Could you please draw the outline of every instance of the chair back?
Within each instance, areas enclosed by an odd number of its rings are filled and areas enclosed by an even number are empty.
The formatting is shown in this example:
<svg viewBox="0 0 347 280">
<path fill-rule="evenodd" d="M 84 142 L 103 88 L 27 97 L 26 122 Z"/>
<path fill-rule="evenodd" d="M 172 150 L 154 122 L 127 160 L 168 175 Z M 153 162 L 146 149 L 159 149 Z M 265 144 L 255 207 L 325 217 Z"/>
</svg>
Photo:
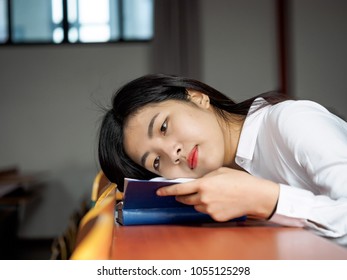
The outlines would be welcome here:
<svg viewBox="0 0 347 280">
<path fill-rule="evenodd" d="M 114 224 L 114 216 L 115 206 L 118 201 L 122 199 L 122 194 L 117 189 L 117 185 L 108 181 L 108 180 L 101 170 L 94 179 L 91 198 L 93 206 L 80 220 L 78 230 L 76 241 L 76 245 L 70 259 L 107 259 L 109 256 L 110 247 Z"/>
<path fill-rule="evenodd" d="M 114 224 L 114 219 L 112 214 L 106 212 L 94 217 L 95 221 L 94 220 L 93 226 L 85 237 L 81 241 L 77 246 L 71 256 L 70 260 L 105 260 L 110 258 L 110 245 L 112 241 L 113 228 Z"/>
<path fill-rule="evenodd" d="M 82 218 L 79 224 L 79 231 L 91 220 L 95 218 L 97 216 L 101 214 L 106 212 L 111 213 L 114 215 L 115 206 L 116 202 L 116 196 L 118 196 L 114 193 L 110 194 L 106 197 L 102 197 L 102 200 L 101 198 L 96 202 L 95 207 L 91 208 Z"/>
<path fill-rule="evenodd" d="M 77 236 L 75 249 L 72 254 L 71 259 L 107 259 L 112 237 L 114 222 L 114 215 L 117 193 L 109 193 L 109 195 L 100 197 L 96 203 L 95 207 L 91 208 L 81 220 L 80 222 Z"/>
<path fill-rule="evenodd" d="M 95 203 L 99 197 L 103 192 L 106 187 L 111 183 L 107 178 L 103 172 L 103 171 L 100 170 L 96 176 L 95 176 L 92 187 L 91 200 L 92 207 L 94 207 Z"/>
<path fill-rule="evenodd" d="M 66 238 L 62 235 L 57 237 L 53 240 L 53 242 L 51 246 L 51 254 L 50 259 L 53 260 L 67 260 L 69 256 L 68 253 L 68 246 L 66 240 Z"/>
</svg>

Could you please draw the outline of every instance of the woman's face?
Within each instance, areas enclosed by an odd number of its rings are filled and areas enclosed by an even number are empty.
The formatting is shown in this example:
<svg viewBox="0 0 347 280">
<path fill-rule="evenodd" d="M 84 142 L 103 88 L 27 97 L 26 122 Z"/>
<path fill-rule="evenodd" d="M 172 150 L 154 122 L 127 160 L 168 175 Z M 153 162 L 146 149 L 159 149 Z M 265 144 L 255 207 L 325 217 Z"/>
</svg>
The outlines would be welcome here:
<svg viewBox="0 0 347 280">
<path fill-rule="evenodd" d="M 225 147 L 223 131 L 211 106 L 210 106 L 208 97 L 198 92 L 193 92 L 189 91 L 191 98 L 191 102 L 172 100 L 148 105 L 140 109 L 136 114 L 129 117 L 124 127 L 124 145 L 125 151 L 131 159 L 148 170 L 159 175 L 170 179 L 187 177 L 194 178 L 200 177 L 211 171 L 224 165 L 225 157 Z"/>
</svg>

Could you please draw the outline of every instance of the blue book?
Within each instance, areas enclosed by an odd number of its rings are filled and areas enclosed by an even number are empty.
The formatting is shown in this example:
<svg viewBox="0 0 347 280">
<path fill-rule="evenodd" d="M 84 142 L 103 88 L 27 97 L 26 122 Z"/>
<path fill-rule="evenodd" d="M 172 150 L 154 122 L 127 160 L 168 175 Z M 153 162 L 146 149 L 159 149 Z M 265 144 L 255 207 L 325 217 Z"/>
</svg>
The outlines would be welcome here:
<svg viewBox="0 0 347 280">
<path fill-rule="evenodd" d="M 162 178 L 157 178 L 150 180 L 141 180 L 125 178 L 124 187 L 124 193 L 123 200 L 116 205 L 116 221 L 122 225 L 137 225 L 160 224 L 173 224 L 196 223 L 200 223 L 215 222 L 209 215 L 196 211 L 193 206 L 184 204 L 177 201 L 174 196 L 169 196 L 161 197 L 156 195 L 156 190 L 161 187 L 178 183 L 186 182 L 193 179 L 182 178 L 182 179 L 169 180 Z M 234 221 L 242 221 L 247 220 L 245 216 L 231 220 Z"/>
</svg>

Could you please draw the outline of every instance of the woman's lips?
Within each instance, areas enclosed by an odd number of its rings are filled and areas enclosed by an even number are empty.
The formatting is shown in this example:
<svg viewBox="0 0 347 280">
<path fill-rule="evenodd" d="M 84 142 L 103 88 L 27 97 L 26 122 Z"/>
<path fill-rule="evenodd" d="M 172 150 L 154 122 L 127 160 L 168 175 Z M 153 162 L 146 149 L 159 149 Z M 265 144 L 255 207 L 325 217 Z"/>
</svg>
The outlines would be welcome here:
<svg viewBox="0 0 347 280">
<path fill-rule="evenodd" d="M 191 169 L 195 169 L 197 165 L 198 161 L 198 148 L 196 145 L 191 151 L 189 154 L 187 159 L 189 168 Z"/>
</svg>

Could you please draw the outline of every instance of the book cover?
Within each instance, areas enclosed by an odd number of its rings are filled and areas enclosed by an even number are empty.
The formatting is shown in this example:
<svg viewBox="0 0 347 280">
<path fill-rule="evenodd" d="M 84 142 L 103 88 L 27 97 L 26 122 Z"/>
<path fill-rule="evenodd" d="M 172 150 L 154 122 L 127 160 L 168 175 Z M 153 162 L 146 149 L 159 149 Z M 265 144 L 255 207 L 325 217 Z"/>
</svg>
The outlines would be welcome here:
<svg viewBox="0 0 347 280">
<path fill-rule="evenodd" d="M 162 178 L 157 178 L 150 180 L 141 180 L 125 178 L 124 187 L 124 194 L 123 201 L 118 203 L 116 206 L 116 221 L 122 225 L 134 225 L 157 224 L 171 224 L 194 223 L 200 223 L 215 222 L 209 215 L 196 211 L 193 206 L 180 203 L 176 200 L 174 196 L 169 196 L 161 197 L 156 195 L 156 190 L 161 187 L 178 183 L 186 182 L 193 179 L 182 178 L 182 179 L 169 180 Z M 241 218 L 234 219 L 231 221 L 244 221 L 247 217 L 239 217 Z"/>
</svg>

